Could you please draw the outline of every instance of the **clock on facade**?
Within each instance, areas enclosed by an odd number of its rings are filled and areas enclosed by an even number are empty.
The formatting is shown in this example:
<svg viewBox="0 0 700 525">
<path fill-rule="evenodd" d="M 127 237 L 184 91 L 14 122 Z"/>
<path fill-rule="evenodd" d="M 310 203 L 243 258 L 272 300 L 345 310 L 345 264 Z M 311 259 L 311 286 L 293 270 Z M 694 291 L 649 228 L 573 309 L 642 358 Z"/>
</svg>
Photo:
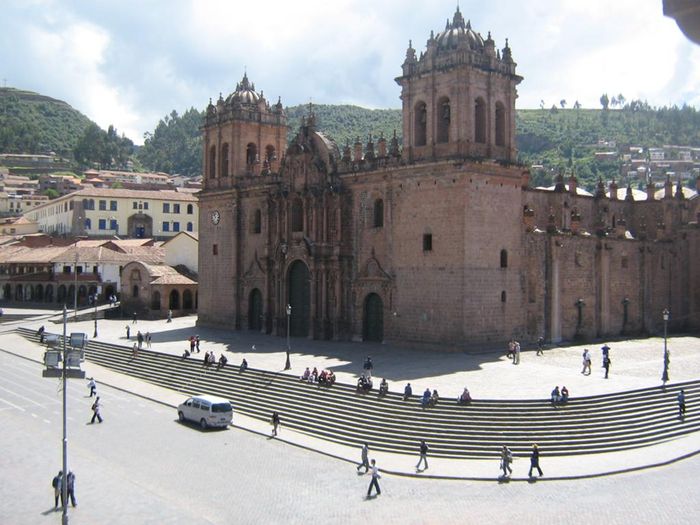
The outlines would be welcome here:
<svg viewBox="0 0 700 525">
<path fill-rule="evenodd" d="M 217 210 L 216 210 L 211 213 L 211 220 L 214 225 L 219 224 L 219 223 L 221 219 L 221 215 L 219 211 Z"/>
</svg>

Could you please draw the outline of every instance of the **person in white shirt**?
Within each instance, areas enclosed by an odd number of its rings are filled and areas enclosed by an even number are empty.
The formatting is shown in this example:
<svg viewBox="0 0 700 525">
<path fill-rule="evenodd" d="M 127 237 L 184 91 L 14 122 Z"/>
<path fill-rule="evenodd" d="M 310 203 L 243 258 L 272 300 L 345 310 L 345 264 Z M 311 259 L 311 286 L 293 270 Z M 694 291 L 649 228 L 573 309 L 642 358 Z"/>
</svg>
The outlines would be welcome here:
<svg viewBox="0 0 700 525">
<path fill-rule="evenodd" d="M 381 492 L 378 482 L 380 476 L 379 472 L 375 459 L 371 459 L 371 471 L 372 477 L 367 493 L 367 498 L 371 497 L 371 493 L 373 486 L 376 490 L 376 494 L 380 496 Z"/>
<path fill-rule="evenodd" d="M 93 397 L 93 395 L 96 395 L 96 383 L 93 377 L 91 377 L 87 386 L 89 387 L 90 393 L 89 397 Z"/>
</svg>

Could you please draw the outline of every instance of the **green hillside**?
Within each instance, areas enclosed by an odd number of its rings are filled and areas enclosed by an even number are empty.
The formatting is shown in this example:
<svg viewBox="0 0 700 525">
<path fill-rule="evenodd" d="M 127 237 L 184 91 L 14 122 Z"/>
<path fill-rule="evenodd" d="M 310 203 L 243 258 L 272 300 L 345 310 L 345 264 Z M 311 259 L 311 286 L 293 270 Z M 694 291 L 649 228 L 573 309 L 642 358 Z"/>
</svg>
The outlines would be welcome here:
<svg viewBox="0 0 700 525">
<path fill-rule="evenodd" d="M 79 139 L 91 123 L 90 119 L 64 102 L 36 93 L 9 88 L 0 88 L 0 153 L 46 153 L 51 151 L 70 158 Z"/>
</svg>

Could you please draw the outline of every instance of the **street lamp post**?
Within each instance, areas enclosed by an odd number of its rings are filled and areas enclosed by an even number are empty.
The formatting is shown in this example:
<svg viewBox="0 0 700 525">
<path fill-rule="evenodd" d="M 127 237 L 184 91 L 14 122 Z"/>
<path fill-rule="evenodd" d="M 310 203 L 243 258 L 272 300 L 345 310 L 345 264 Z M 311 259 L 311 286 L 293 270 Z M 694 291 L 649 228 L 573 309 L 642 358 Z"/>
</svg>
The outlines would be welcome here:
<svg viewBox="0 0 700 525">
<path fill-rule="evenodd" d="M 62 377 L 63 382 L 62 389 L 63 420 L 62 453 L 62 465 L 63 477 L 61 485 L 62 497 L 62 525 L 68 525 L 68 495 L 67 478 L 68 472 L 67 465 L 68 461 L 67 457 L 68 453 L 67 426 L 67 380 L 66 376 L 67 358 L 67 349 L 66 345 L 67 337 L 67 310 L 64 303 L 63 316 L 63 334 Z"/>
<path fill-rule="evenodd" d="M 669 353 L 667 345 L 667 327 L 670 314 L 668 308 L 665 308 L 662 313 L 664 322 L 664 365 L 662 377 L 662 381 L 665 382 L 669 381 Z"/>
<path fill-rule="evenodd" d="M 78 321 L 77 320 L 77 311 L 78 289 L 78 281 L 77 274 L 78 256 L 77 241 L 76 239 L 75 248 L 75 252 L 74 275 L 74 322 Z"/>
<path fill-rule="evenodd" d="M 287 304 L 286 308 L 287 320 L 287 336 L 286 357 L 285 370 L 291 369 L 290 356 L 290 320 L 292 309 L 291 305 Z"/>
<path fill-rule="evenodd" d="M 94 307 L 94 331 L 93 338 L 97 338 L 98 337 L 97 318 L 97 300 L 98 296 L 97 292 L 96 292 L 93 297 Z"/>
</svg>

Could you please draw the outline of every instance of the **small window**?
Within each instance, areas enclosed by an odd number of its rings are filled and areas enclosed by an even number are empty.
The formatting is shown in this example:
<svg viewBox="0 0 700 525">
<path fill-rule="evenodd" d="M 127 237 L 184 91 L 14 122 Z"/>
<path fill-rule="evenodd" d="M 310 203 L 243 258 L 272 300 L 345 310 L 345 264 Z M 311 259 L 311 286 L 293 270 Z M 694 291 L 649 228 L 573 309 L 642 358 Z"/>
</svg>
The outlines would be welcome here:
<svg viewBox="0 0 700 525">
<path fill-rule="evenodd" d="M 85 229 L 87 230 L 91 229 L 91 220 L 90 218 L 86 218 L 85 221 Z"/>
<path fill-rule="evenodd" d="M 373 227 L 378 228 L 383 227 L 383 220 L 384 212 L 383 199 L 377 199 L 374 204 L 373 223 Z"/>
<path fill-rule="evenodd" d="M 174 222 L 173 223 L 173 231 L 175 232 L 179 232 L 180 230 L 180 223 L 176 221 Z"/>
<path fill-rule="evenodd" d="M 116 232 L 118 229 L 118 223 L 116 219 L 111 219 L 110 222 L 110 230 L 114 230 Z"/>
<path fill-rule="evenodd" d="M 110 200 L 110 211 L 117 211 L 118 207 L 117 201 L 112 200 L 111 202 Z"/>
<path fill-rule="evenodd" d="M 186 231 L 191 232 L 193 231 L 193 224 L 192 222 L 188 222 L 186 227 Z"/>
<path fill-rule="evenodd" d="M 193 214 L 193 206 L 192 204 L 188 204 L 187 207 L 187 214 Z"/>
<path fill-rule="evenodd" d="M 500 267 L 503 268 L 507 268 L 508 266 L 508 255 L 507 250 L 503 249 L 500 253 Z"/>
<path fill-rule="evenodd" d="M 423 237 L 423 251 L 432 251 L 432 234 L 424 234 Z"/>
<path fill-rule="evenodd" d="M 143 208 L 144 210 L 148 210 L 149 208 L 149 204 L 148 202 L 144 202 L 143 204 Z"/>
<path fill-rule="evenodd" d="M 168 203 L 163 203 L 162 208 L 163 213 L 170 213 L 170 204 Z"/>
<path fill-rule="evenodd" d="M 99 210 L 102 211 L 106 211 L 106 204 L 107 206 L 106 200 L 99 200 Z"/>
<path fill-rule="evenodd" d="M 133 209 L 137 209 L 138 208 L 138 204 L 135 200 L 133 203 Z"/>
<path fill-rule="evenodd" d="M 138 298 L 139 294 L 139 289 L 138 285 L 133 285 L 132 290 L 132 297 L 134 298 Z"/>
<path fill-rule="evenodd" d="M 106 230 L 106 219 L 99 219 L 98 224 L 98 229 L 101 230 Z"/>
<path fill-rule="evenodd" d="M 212 247 L 212 253 L 214 256 L 218 255 L 218 246 L 217 244 L 213 244 Z"/>
<path fill-rule="evenodd" d="M 261 209 L 256 209 L 254 213 L 253 226 L 253 233 L 257 234 L 261 233 L 262 225 Z"/>
<path fill-rule="evenodd" d="M 62 271 L 65 274 L 70 274 L 71 272 L 71 267 L 67 265 L 64 265 Z"/>
<path fill-rule="evenodd" d="M 501 294 L 501 302 L 505 303 L 506 301 L 506 291 L 502 291 Z"/>
<path fill-rule="evenodd" d="M 162 231 L 165 232 L 169 232 L 170 230 L 170 223 L 168 222 L 163 222 L 162 225 Z"/>
<path fill-rule="evenodd" d="M 173 213 L 178 214 L 180 213 L 180 205 L 179 203 L 175 203 L 174 205 L 173 203 Z"/>
</svg>

